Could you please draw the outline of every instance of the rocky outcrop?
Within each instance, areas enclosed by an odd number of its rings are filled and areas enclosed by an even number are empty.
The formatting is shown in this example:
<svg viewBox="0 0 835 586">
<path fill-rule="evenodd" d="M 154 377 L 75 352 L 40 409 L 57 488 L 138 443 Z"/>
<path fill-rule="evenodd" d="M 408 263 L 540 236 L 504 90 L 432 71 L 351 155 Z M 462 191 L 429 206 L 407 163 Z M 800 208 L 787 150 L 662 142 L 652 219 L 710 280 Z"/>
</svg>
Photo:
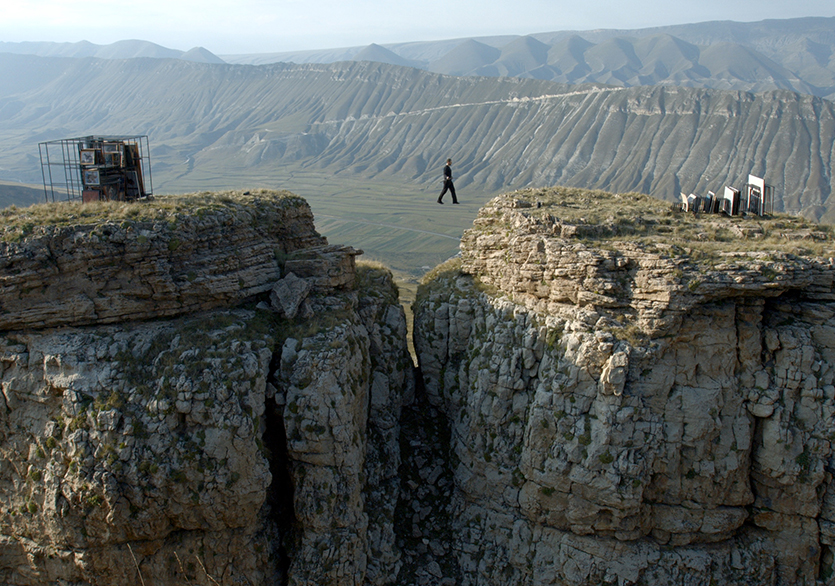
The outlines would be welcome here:
<svg viewBox="0 0 835 586">
<path fill-rule="evenodd" d="M 17 214 L 0 242 L 0 330 L 11 330 L 110 323 L 140 319 L 153 319 L 234 305 L 269 290 L 281 276 L 281 265 L 297 251 L 327 244 L 314 230 L 312 212 L 304 200 L 290 193 L 262 191 L 217 195 L 199 194 L 121 208 L 96 217 L 96 206 L 66 205 L 65 211 L 44 219 L 25 209 Z M 46 214 L 45 205 L 33 208 Z"/>
<path fill-rule="evenodd" d="M 3 583 L 42 584 L 64 581 L 97 584 L 138 584 L 140 576 L 153 583 L 164 583 L 168 575 L 194 580 L 199 572 L 232 580 L 268 567 L 270 547 L 258 530 L 263 525 L 259 517 L 271 479 L 267 458 L 258 443 L 273 341 L 267 333 L 252 327 L 257 315 L 251 311 L 224 311 L 178 321 L 6 335 L 3 339 L 2 407 L 0 487 L 4 496 L 0 516 Z"/>
<path fill-rule="evenodd" d="M 0 583 L 12 585 L 344 584 L 351 586 L 744 584 L 833 586 L 835 393 L 835 306 L 830 232 L 788 218 L 750 219 L 682 215 L 647 197 L 554 189 L 513 193 L 491 201 L 462 240 L 461 259 L 439 268 L 419 291 L 415 311 L 415 344 L 423 377 L 413 381 L 403 312 L 389 271 L 355 261 L 359 250 L 329 245 L 314 230 L 307 205 L 292 195 L 264 191 L 164 198 L 139 206 L 48 207 L 50 228 L 37 228 L 42 208 L 5 213 L 0 360 Z M 82 227 L 69 215 L 88 214 Z M 145 256 L 135 250 L 153 241 Z"/>
<path fill-rule="evenodd" d="M 403 311 L 398 304 L 397 293 L 386 272 L 364 269 L 358 289 L 363 295 L 330 296 L 312 308 L 316 333 L 291 335 L 282 345 L 274 386 L 270 389 L 286 431 L 290 477 L 294 492 L 293 508 L 297 529 L 288 574 L 292 584 L 388 584 L 398 571 L 400 555 L 395 546 L 393 518 L 399 490 L 399 424 L 402 395 L 412 385 L 411 361 L 405 348 L 406 332 Z"/>
<path fill-rule="evenodd" d="M 417 293 L 415 340 L 428 400 L 446 414 L 455 487 L 452 497 L 455 570 L 463 584 L 832 584 L 835 375 L 835 303 L 831 294 L 835 269 L 825 252 L 803 251 L 802 230 L 787 219 L 751 220 L 673 215 L 665 204 L 644 198 L 645 213 L 619 219 L 619 197 L 608 194 L 565 194 L 559 190 L 519 192 L 495 199 L 486 206 L 462 240 L 460 264 L 450 266 Z M 741 222 L 751 238 L 716 238 Z M 832 248 L 830 236 L 812 231 L 811 241 Z M 589 219 L 596 214 L 609 214 L 610 220 Z"/>
<path fill-rule="evenodd" d="M 355 249 L 328 246 L 314 230 L 308 206 L 297 197 L 265 192 L 160 198 L 141 213 L 156 215 L 155 220 L 112 218 L 124 212 L 114 204 L 92 209 L 105 216 L 83 226 L 36 228 L 18 242 L 5 244 L 0 368 L 0 582 L 13 585 L 60 584 L 384 584 L 398 572 L 400 556 L 393 537 L 399 462 L 399 416 L 402 394 L 411 388 L 411 364 L 406 347 L 404 318 L 390 274 L 376 267 L 354 265 Z M 295 284 L 290 312 L 275 289 L 288 281 Z"/>
</svg>

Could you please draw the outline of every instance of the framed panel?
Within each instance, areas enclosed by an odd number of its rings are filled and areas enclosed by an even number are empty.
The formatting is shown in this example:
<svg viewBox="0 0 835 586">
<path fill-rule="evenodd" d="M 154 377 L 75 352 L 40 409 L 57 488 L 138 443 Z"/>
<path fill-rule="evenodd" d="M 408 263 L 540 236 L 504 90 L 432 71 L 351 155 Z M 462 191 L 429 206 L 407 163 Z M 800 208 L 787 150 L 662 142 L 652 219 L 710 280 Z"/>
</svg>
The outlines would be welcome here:
<svg viewBox="0 0 835 586">
<path fill-rule="evenodd" d="M 96 149 L 80 149 L 80 163 L 83 165 L 94 165 L 96 162 Z"/>
<path fill-rule="evenodd" d="M 100 183 L 100 174 L 98 169 L 85 169 L 83 172 L 83 176 L 84 184 L 89 186 L 90 185 L 98 186 Z"/>
<path fill-rule="evenodd" d="M 82 190 L 82 202 L 87 203 L 94 201 L 98 201 L 100 198 L 100 192 L 97 190 Z"/>
</svg>

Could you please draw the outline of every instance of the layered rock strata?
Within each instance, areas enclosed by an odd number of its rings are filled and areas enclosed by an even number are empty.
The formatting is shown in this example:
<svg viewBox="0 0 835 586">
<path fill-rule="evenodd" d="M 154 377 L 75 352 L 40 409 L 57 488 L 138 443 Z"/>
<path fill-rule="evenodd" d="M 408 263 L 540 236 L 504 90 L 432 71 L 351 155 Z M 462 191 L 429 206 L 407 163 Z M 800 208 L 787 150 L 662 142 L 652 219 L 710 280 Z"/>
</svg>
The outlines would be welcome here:
<svg viewBox="0 0 835 586">
<path fill-rule="evenodd" d="M 784 218 L 756 220 L 676 214 L 651 198 L 554 189 L 511 193 L 488 204 L 463 239 L 459 265 L 443 267 L 417 294 L 415 340 L 423 377 L 414 388 L 402 308 L 388 271 L 354 262 L 359 250 L 329 245 L 314 230 L 309 207 L 293 195 L 266 191 L 162 198 L 147 207 L 59 207 L 39 229 L 36 211 L 5 212 L 0 299 L 0 583 L 18 586 L 144 584 L 534 585 L 809 584 L 833 586 L 835 391 L 835 276 L 829 231 Z"/>
<path fill-rule="evenodd" d="M 99 219 L 95 224 L 35 229 L 16 243 L 5 243 L 0 374 L 0 583 L 14 585 L 67 584 L 382 584 L 398 573 L 400 555 L 395 545 L 393 520 L 398 488 L 400 396 L 410 389 L 411 362 L 405 344 L 405 320 L 389 273 L 373 267 L 355 267 L 356 250 L 329 246 L 313 229 L 311 212 L 304 201 L 285 193 L 259 192 L 158 199 L 146 213 L 168 214 L 168 220 Z M 285 280 L 305 285 L 295 289 L 290 316 L 282 302 Z"/>
<path fill-rule="evenodd" d="M 817 254 L 799 249 L 801 237 L 832 247 L 828 233 L 800 229 L 786 220 L 737 220 L 662 214 L 663 221 L 635 216 L 618 221 L 618 195 L 584 194 L 589 207 L 577 212 L 579 202 L 557 191 L 524 191 L 495 199 L 486 206 L 462 240 L 460 266 L 451 266 L 418 292 L 414 340 L 429 401 L 445 413 L 450 430 L 450 460 L 454 471 L 453 514 L 454 555 L 463 584 L 832 584 L 835 411 L 835 269 L 824 250 Z M 611 208 L 611 222 L 591 222 L 578 216 L 605 213 Z M 780 244 L 779 233 L 791 236 L 789 244 Z M 646 206 L 668 206 L 646 198 Z"/>
<path fill-rule="evenodd" d="M 4 229 L 5 237 L 0 243 L 0 330 L 7 330 L 110 323 L 140 319 L 153 319 L 230 306 L 269 290 L 281 276 L 280 269 L 286 257 L 297 251 L 326 244 L 326 240 L 314 231 L 312 211 L 304 200 L 287 192 L 254 191 L 221 197 L 203 194 L 158 200 L 96 217 L 100 207 L 75 205 L 42 221 L 25 210 L 11 212 L 15 222 Z"/>
</svg>

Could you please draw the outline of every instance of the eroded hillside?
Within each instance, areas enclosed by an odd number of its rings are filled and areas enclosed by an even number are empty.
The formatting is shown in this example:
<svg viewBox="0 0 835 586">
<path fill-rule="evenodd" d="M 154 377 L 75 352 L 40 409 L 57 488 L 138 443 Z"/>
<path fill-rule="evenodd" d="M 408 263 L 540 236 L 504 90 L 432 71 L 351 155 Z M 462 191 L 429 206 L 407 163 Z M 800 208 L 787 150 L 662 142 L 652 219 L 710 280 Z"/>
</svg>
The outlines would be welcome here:
<svg viewBox="0 0 835 586">
<path fill-rule="evenodd" d="M 201 64 L 175 60 L 61 60 L 22 55 L 0 55 L 0 108 L 0 142 L 4 149 L 3 178 L 39 185 L 43 178 L 36 161 L 37 143 L 40 137 L 82 136 L 124 127 L 152 137 L 154 182 L 168 190 L 237 185 L 244 179 L 306 189 L 326 175 L 362 181 L 364 191 L 370 177 L 393 185 L 369 207 L 395 210 L 425 188 L 434 193 L 444 158 L 453 156 L 459 188 L 471 194 L 466 201 L 483 201 L 487 194 L 533 185 L 570 185 L 618 191 L 640 191 L 664 199 L 677 199 L 679 192 L 719 192 L 725 184 L 740 186 L 752 172 L 775 187 L 775 209 L 820 218 L 830 210 L 835 104 L 828 100 L 782 91 L 754 93 L 673 87 L 617 87 L 561 84 L 533 79 L 453 77 L 379 63 L 237 65 Z M 322 213 L 334 215 L 335 202 L 322 203 Z M 346 186 L 340 182 L 331 194 L 343 194 Z M 386 223 L 400 224 L 394 212 Z"/>
</svg>

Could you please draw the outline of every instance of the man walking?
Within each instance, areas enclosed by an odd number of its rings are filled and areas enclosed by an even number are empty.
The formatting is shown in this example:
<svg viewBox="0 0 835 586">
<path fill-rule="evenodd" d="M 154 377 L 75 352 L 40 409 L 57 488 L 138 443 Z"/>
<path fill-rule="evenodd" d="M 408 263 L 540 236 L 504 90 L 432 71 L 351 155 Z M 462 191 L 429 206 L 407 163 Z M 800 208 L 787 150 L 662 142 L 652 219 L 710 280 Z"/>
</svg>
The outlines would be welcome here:
<svg viewBox="0 0 835 586">
<path fill-rule="evenodd" d="M 437 201 L 439 204 L 443 204 L 442 200 L 447 191 L 450 191 L 454 205 L 458 203 L 454 186 L 451 167 L 451 159 L 447 159 L 446 164 L 443 169 L 443 189 Z"/>
</svg>

